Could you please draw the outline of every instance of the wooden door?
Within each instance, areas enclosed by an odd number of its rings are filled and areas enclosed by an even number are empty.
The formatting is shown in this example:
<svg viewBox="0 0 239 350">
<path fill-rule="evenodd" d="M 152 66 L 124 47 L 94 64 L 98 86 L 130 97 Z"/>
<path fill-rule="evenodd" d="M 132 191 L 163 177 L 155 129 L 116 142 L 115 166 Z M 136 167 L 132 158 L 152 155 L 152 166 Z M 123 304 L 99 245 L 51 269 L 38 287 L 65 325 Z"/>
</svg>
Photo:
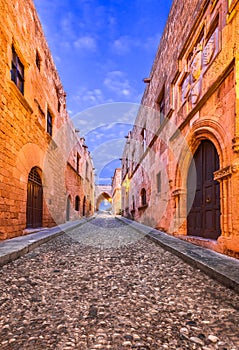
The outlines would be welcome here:
<svg viewBox="0 0 239 350">
<path fill-rule="evenodd" d="M 86 197 L 84 197 L 83 202 L 83 216 L 87 215 L 86 214 Z"/>
<path fill-rule="evenodd" d="M 219 183 L 213 180 L 213 173 L 219 169 L 219 158 L 215 146 L 209 141 L 202 141 L 194 156 L 194 159 L 196 171 L 196 188 L 194 200 L 191 208 L 188 207 L 187 234 L 191 236 L 197 236 L 212 239 L 217 239 L 220 235 L 220 192 Z M 190 203 L 190 196 L 192 196 L 192 191 L 194 178 L 193 173 L 193 163 L 190 165 L 187 182 L 187 195 L 188 203 Z"/>
<path fill-rule="evenodd" d="M 27 228 L 34 228 L 41 227 L 42 225 L 43 200 L 43 190 L 41 178 L 39 174 L 39 170 L 37 168 L 33 168 L 29 174 L 28 180 L 27 193 Z"/>
<path fill-rule="evenodd" d="M 66 221 L 69 221 L 70 219 L 70 196 L 67 197 L 66 213 Z"/>
</svg>

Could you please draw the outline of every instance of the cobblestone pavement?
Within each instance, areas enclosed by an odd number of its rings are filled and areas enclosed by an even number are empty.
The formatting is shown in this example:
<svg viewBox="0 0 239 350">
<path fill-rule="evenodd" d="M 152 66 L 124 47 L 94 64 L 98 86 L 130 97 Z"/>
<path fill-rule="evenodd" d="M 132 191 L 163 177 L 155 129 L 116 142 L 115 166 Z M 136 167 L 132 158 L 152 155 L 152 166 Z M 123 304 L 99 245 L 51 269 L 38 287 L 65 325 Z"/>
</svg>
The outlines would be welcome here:
<svg viewBox="0 0 239 350">
<path fill-rule="evenodd" d="M 117 220 L 102 216 L 72 231 L 71 236 L 64 235 L 45 244 L 21 258 L 3 267 L 0 273 L 0 349 L 22 350 L 29 349 L 43 350 L 47 349 L 72 350 L 99 349 L 172 350 L 201 349 L 208 350 L 213 349 L 228 350 L 239 349 L 239 296 L 183 262 L 178 258 Z"/>
</svg>

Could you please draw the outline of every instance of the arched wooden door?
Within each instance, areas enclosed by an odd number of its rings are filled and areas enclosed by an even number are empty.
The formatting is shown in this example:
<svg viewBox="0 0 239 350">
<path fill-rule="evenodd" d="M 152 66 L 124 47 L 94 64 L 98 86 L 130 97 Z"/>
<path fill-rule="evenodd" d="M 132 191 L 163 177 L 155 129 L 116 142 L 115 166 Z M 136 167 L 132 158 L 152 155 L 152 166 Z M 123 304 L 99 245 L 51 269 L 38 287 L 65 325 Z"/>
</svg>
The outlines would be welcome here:
<svg viewBox="0 0 239 350">
<path fill-rule="evenodd" d="M 190 198 L 192 185 L 192 181 L 196 181 L 196 190 L 194 200 L 191 208 L 188 207 L 187 230 L 187 234 L 191 236 L 197 236 L 212 239 L 217 239 L 220 235 L 220 190 L 219 183 L 213 179 L 213 173 L 219 169 L 219 157 L 216 149 L 212 142 L 206 140 L 201 142 L 193 158 L 195 163 L 196 173 L 196 179 L 194 180 L 192 163 L 189 169 L 187 184 L 187 195 L 188 203 L 190 203 Z"/>
<path fill-rule="evenodd" d="M 43 191 L 42 182 L 40 174 L 40 170 L 35 167 L 31 169 L 31 170 L 28 177 L 27 196 L 27 223 L 26 227 L 29 228 L 34 228 L 41 227 L 42 225 L 43 200 Z"/>
</svg>

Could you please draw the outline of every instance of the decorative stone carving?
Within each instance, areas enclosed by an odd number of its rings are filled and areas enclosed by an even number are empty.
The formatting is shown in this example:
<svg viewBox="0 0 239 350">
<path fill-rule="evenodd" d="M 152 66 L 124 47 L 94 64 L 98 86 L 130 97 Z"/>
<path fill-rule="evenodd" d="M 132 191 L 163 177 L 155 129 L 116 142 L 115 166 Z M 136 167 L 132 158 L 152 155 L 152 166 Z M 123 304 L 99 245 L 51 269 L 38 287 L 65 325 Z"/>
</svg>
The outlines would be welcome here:
<svg viewBox="0 0 239 350">
<path fill-rule="evenodd" d="M 219 171 L 214 172 L 214 180 L 217 181 L 221 180 L 226 177 L 230 176 L 232 172 L 231 166 L 227 166 L 227 167 L 217 170 Z"/>
<path fill-rule="evenodd" d="M 235 173 L 239 171 L 239 161 L 237 161 L 233 163 L 231 169 L 232 167 L 232 172 Z"/>
<path fill-rule="evenodd" d="M 193 57 L 190 65 L 190 69 L 192 77 L 192 80 L 195 81 L 199 79 L 201 75 L 202 69 L 202 48 L 201 44 L 198 44 L 193 55 Z"/>
<path fill-rule="evenodd" d="M 188 97 L 191 89 L 190 76 L 189 74 L 184 80 L 182 86 L 182 103 L 186 102 L 185 101 Z"/>
<path fill-rule="evenodd" d="M 201 93 L 201 79 L 197 81 L 196 81 L 192 87 L 191 92 L 191 101 L 194 106 L 197 102 Z"/>
<path fill-rule="evenodd" d="M 219 37 L 218 28 L 216 28 L 213 33 L 210 37 L 208 41 L 204 44 L 204 38 L 202 38 L 200 42 L 194 48 L 191 57 L 188 62 L 188 67 L 189 73 L 184 79 L 181 86 L 181 99 L 182 103 L 190 99 L 193 106 L 197 103 L 200 97 L 201 93 L 202 85 L 202 81 L 204 72 L 215 57 L 219 47 Z"/>
<path fill-rule="evenodd" d="M 215 50 L 215 41 L 216 33 L 214 32 L 211 36 L 206 45 L 203 51 L 203 65 L 205 66 L 209 64 L 214 54 Z"/>
</svg>

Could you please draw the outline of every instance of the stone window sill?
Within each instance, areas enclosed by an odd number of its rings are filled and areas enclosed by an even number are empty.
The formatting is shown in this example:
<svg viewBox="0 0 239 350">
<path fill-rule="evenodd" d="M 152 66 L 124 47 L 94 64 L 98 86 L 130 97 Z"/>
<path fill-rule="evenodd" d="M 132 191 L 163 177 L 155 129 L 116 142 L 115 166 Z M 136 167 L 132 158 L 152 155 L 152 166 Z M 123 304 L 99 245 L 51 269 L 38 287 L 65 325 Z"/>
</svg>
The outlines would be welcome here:
<svg viewBox="0 0 239 350">
<path fill-rule="evenodd" d="M 33 110 L 22 93 L 20 91 L 14 82 L 10 80 L 9 83 L 11 94 L 12 92 L 15 96 L 23 106 L 26 110 L 32 114 L 33 112 Z"/>
</svg>

